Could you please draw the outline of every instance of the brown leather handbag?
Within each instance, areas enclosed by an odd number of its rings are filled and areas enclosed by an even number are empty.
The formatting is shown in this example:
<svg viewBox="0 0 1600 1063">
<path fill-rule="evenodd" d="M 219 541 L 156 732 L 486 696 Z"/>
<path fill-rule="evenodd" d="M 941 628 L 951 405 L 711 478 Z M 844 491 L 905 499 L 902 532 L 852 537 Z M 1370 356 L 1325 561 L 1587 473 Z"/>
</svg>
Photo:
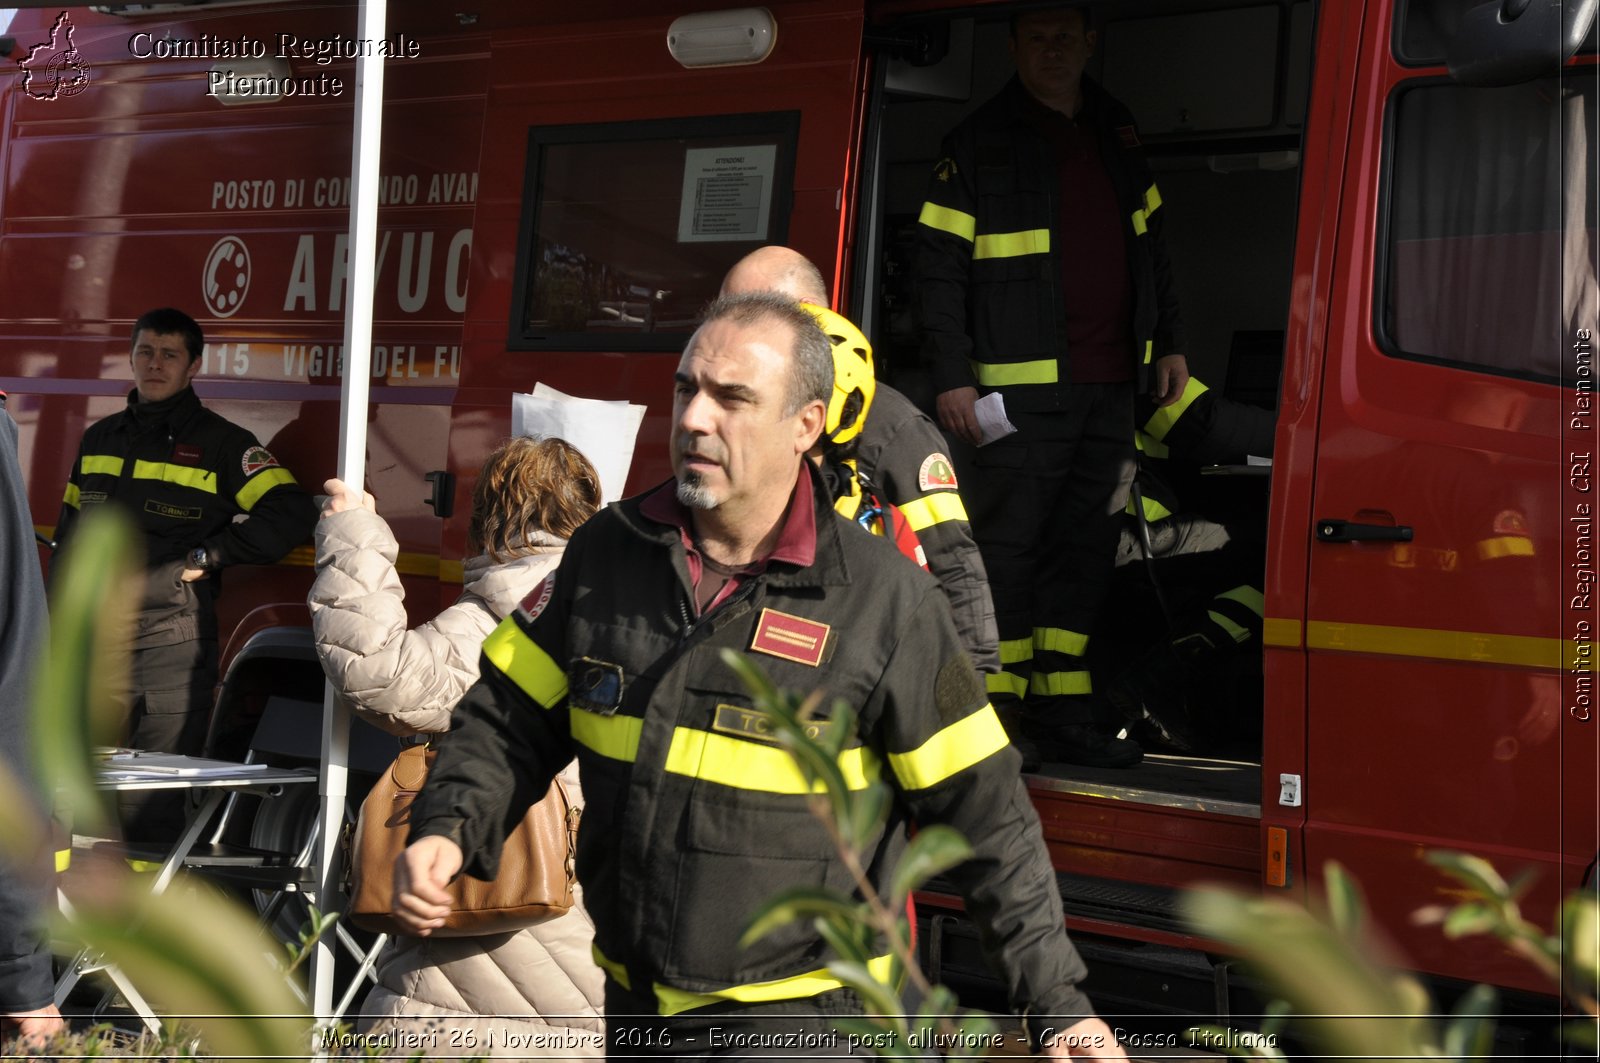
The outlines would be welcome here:
<svg viewBox="0 0 1600 1063">
<path fill-rule="evenodd" d="M 568 911 L 573 903 L 575 849 L 580 810 L 572 806 L 565 786 L 557 779 L 543 798 L 531 806 L 523 820 L 505 841 L 496 879 L 487 882 L 462 874 L 449 885 L 453 908 L 443 927 L 433 930 L 433 936 L 458 937 L 503 933 L 522 929 Z M 349 922 L 365 930 L 395 934 L 409 933 L 392 914 L 394 863 L 406 844 L 412 804 L 423 785 L 436 753 L 430 746 L 416 745 L 405 748 L 366 796 L 356 825 L 348 865 L 351 870 Z"/>
</svg>

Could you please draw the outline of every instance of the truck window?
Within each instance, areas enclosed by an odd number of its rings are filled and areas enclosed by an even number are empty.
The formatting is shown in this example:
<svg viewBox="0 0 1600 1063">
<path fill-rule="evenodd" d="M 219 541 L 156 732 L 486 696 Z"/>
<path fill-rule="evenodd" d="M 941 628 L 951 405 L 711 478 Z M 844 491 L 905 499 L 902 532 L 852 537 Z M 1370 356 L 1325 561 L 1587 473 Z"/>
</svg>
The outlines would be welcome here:
<svg viewBox="0 0 1600 1063">
<path fill-rule="evenodd" d="M 1379 255 L 1379 341 L 1390 355 L 1539 380 L 1559 380 L 1564 337 L 1594 310 L 1582 304 L 1593 295 L 1596 272 L 1594 187 L 1596 168 L 1594 79 L 1549 78 L 1505 88 L 1469 88 L 1431 80 L 1400 91 L 1393 101 L 1386 238 Z"/>
<path fill-rule="evenodd" d="M 786 242 L 798 114 L 779 113 L 535 128 L 530 131 L 523 215 L 508 346 L 515 349 L 679 350 L 704 304 L 715 296 L 727 268 L 756 246 Z"/>
</svg>

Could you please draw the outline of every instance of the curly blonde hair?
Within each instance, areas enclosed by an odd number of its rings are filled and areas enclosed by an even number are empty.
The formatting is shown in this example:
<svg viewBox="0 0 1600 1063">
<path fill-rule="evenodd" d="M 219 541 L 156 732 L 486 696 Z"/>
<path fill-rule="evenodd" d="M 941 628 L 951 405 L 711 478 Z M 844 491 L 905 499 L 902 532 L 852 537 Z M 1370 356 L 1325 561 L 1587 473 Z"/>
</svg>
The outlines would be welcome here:
<svg viewBox="0 0 1600 1063">
<path fill-rule="evenodd" d="M 535 548 L 530 542 L 540 530 L 564 540 L 600 508 L 602 493 L 597 471 L 582 453 L 563 439 L 517 437 L 502 442 L 484 463 L 473 491 L 471 515 L 467 535 L 469 552 L 485 552 L 498 564 L 529 553 Z"/>
</svg>

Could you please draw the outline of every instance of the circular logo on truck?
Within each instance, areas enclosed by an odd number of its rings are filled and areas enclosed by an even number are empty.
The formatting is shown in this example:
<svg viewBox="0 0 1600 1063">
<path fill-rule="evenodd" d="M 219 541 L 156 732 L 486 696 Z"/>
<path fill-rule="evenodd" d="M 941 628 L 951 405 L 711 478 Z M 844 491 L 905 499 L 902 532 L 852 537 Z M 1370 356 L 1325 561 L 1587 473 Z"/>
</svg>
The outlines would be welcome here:
<svg viewBox="0 0 1600 1063">
<path fill-rule="evenodd" d="M 219 318 L 231 317 L 241 306 L 248 291 L 251 277 L 251 264 L 248 250 L 240 237 L 228 236 L 217 241 L 206 258 L 202 280 L 202 292 L 205 303 L 212 315 Z"/>
</svg>

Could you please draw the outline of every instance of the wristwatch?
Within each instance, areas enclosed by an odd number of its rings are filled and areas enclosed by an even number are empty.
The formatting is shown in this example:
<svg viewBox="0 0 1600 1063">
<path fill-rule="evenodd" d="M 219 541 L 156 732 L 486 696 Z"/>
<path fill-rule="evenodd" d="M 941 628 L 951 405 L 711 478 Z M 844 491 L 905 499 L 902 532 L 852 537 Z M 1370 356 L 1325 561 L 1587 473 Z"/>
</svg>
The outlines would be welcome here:
<svg viewBox="0 0 1600 1063">
<path fill-rule="evenodd" d="M 210 557 L 204 545 L 199 545 L 194 548 L 188 556 L 189 567 L 210 573 L 213 568 Z"/>
</svg>

